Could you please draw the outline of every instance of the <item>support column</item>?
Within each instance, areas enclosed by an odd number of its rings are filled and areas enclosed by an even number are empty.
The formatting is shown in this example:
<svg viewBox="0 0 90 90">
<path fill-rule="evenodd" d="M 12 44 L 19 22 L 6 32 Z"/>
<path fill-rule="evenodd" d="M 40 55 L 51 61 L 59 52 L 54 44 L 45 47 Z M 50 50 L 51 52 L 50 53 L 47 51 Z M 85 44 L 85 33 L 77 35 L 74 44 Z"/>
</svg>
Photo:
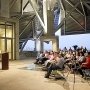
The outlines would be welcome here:
<svg viewBox="0 0 90 90">
<path fill-rule="evenodd" d="M 41 51 L 43 51 L 44 50 L 43 45 L 44 47 L 43 42 L 44 41 L 52 41 L 52 48 L 53 46 L 52 50 L 55 51 L 57 51 L 59 47 L 58 42 L 59 44 L 58 36 L 55 36 L 54 29 L 54 12 L 55 11 L 51 10 L 50 3 L 52 3 L 54 2 L 55 3 L 56 1 L 57 0 L 53 0 L 53 2 L 51 0 L 43 0 L 43 15 L 45 28 L 44 29 L 44 35 L 40 38 L 41 40 Z M 53 3 L 52 6 L 53 5 L 54 5 Z M 47 1 L 48 1 L 48 2 L 47 3 Z"/>
<path fill-rule="evenodd" d="M 59 49 L 59 45 L 58 38 L 54 37 L 56 38 L 52 39 L 52 49 L 53 51 L 57 51 Z"/>
<path fill-rule="evenodd" d="M 43 40 L 41 40 L 40 43 L 40 51 L 44 51 L 44 47 Z"/>
<path fill-rule="evenodd" d="M 52 11 L 48 10 L 47 13 L 47 35 L 50 36 L 54 36 L 55 35 L 54 30 L 54 11 Z"/>
<path fill-rule="evenodd" d="M 53 51 L 57 51 L 59 48 L 59 37 L 57 36 L 49 36 L 45 37 L 47 36 L 42 36 L 41 39 L 41 51 L 43 51 L 44 50 L 43 45 L 43 41 L 52 41 L 52 49 Z"/>
<path fill-rule="evenodd" d="M 39 40 L 37 38 L 35 41 L 35 47 L 34 52 L 36 53 L 33 53 L 37 56 L 40 54 L 39 50 L 40 52 L 40 47 Z"/>
<path fill-rule="evenodd" d="M 39 51 L 39 46 L 40 48 L 39 41 L 37 38 L 35 41 L 35 51 Z"/>
<path fill-rule="evenodd" d="M 52 10 L 53 11 L 49 10 L 49 8 L 51 6 L 48 5 L 49 1 L 48 4 L 46 1 L 48 0 L 43 0 L 43 15 L 45 27 L 44 32 L 44 36 L 53 36 L 54 34 L 54 11 Z"/>
<path fill-rule="evenodd" d="M 15 48 L 16 46 L 15 51 L 15 59 L 17 59 L 18 61 L 19 57 L 19 22 L 18 20 L 15 24 Z"/>
</svg>

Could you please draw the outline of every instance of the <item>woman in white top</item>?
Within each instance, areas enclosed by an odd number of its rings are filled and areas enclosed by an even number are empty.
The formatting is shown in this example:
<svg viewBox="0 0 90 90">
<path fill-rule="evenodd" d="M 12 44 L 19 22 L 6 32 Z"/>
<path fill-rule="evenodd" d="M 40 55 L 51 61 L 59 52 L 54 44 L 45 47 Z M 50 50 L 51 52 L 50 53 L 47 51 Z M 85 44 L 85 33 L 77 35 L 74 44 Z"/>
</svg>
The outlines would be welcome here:
<svg viewBox="0 0 90 90">
<path fill-rule="evenodd" d="M 83 52 L 80 52 L 80 55 L 78 59 L 76 60 L 80 63 L 78 64 L 83 64 L 81 63 L 85 62 L 85 57 Z"/>
</svg>

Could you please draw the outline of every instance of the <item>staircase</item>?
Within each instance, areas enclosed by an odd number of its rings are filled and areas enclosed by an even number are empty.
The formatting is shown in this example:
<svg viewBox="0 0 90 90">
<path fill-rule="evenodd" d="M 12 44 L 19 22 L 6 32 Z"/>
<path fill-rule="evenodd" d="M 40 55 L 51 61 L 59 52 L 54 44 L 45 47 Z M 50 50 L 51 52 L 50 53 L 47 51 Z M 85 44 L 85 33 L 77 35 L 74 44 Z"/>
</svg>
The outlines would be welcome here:
<svg viewBox="0 0 90 90">
<path fill-rule="evenodd" d="M 55 16 L 54 21 L 54 27 L 55 29 L 58 25 L 59 17 L 60 14 L 57 13 Z"/>
</svg>

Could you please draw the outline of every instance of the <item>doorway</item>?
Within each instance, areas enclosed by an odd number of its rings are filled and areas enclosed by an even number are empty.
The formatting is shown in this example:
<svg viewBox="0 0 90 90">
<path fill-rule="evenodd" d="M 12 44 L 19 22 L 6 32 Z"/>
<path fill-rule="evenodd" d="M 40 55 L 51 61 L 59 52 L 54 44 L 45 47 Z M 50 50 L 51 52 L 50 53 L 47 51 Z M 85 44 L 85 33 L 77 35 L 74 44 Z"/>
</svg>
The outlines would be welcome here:
<svg viewBox="0 0 90 90">
<path fill-rule="evenodd" d="M 4 22 L 0 22 L 0 53 L 8 52 L 9 54 L 9 61 L 10 59 L 13 60 L 14 58 L 14 48 L 15 46 L 14 45 L 15 39 L 14 35 L 15 37 L 14 32 L 14 25 L 15 24 L 11 23 L 6 22 L 8 23 Z"/>
</svg>

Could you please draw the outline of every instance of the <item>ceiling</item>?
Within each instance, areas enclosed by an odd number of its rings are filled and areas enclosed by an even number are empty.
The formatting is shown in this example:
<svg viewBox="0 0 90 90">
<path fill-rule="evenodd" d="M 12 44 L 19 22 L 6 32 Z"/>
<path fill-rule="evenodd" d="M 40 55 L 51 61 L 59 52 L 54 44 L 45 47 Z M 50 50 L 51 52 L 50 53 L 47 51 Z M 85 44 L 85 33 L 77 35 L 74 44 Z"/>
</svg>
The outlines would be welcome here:
<svg viewBox="0 0 90 90">
<path fill-rule="evenodd" d="M 65 17 L 63 17 L 64 15 L 61 16 L 62 20 L 59 25 L 55 28 L 55 32 L 59 29 L 61 28 L 61 33 L 62 35 L 66 35 L 79 34 L 90 33 L 90 24 L 89 26 L 90 20 L 90 0 L 52 0 L 54 1 L 50 0 L 46 0 L 51 2 L 51 10 L 54 9 L 54 10 L 60 8 L 60 12 L 61 14 L 64 10 Z M 33 32 L 32 22 L 36 16 L 36 15 L 33 8 L 32 7 L 29 1 L 31 0 L 10 0 L 10 17 L 13 18 L 19 19 L 20 24 L 19 28 L 19 32 L 20 40 L 26 39 L 29 35 L 32 31 Z M 42 5 L 43 7 L 42 2 L 44 0 L 36 0 L 38 7 L 38 12 L 42 13 Z M 31 38 L 33 38 L 33 34 L 32 32 Z M 79 1 L 79 5 L 78 3 Z"/>
<path fill-rule="evenodd" d="M 79 34 L 90 33 L 90 24 L 89 26 L 90 22 L 90 0 L 59 0 L 60 2 L 59 6 L 61 6 L 61 8 L 60 12 L 62 15 L 61 16 L 62 20 L 58 26 L 55 31 L 59 29 L 60 27 L 61 29 L 61 35 L 66 35 Z"/>
</svg>

